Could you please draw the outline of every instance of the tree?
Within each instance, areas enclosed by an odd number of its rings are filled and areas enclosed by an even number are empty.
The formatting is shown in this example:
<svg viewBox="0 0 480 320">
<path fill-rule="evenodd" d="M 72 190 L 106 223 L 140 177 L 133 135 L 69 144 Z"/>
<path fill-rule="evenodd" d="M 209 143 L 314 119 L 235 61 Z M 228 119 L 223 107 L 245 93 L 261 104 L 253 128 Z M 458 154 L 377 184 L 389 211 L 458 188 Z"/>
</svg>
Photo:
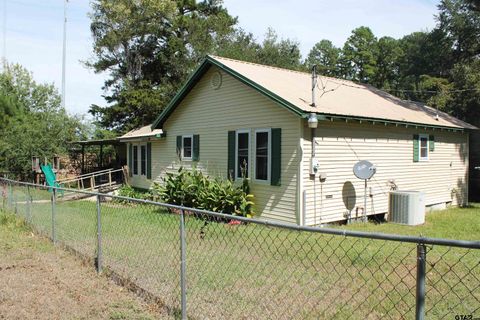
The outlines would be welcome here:
<svg viewBox="0 0 480 320">
<path fill-rule="evenodd" d="M 377 41 L 370 28 L 362 26 L 353 30 L 351 35 L 344 45 L 341 58 L 342 64 L 342 73 L 345 78 L 365 83 L 371 83 L 376 71 L 375 50 Z"/>
<path fill-rule="evenodd" d="M 223 38 L 216 49 L 216 54 L 223 57 L 251 62 L 257 62 L 259 53 L 262 49 L 261 45 L 257 43 L 252 33 L 248 33 L 239 27 L 230 34 Z"/>
<path fill-rule="evenodd" d="M 398 80 L 400 73 L 399 59 L 404 54 L 397 40 L 391 37 L 381 37 L 377 43 L 377 48 L 375 51 L 376 71 L 373 77 L 373 84 L 378 87 L 384 89 L 398 88 Z"/>
<path fill-rule="evenodd" d="M 480 6 L 478 1 L 468 0 L 442 0 L 439 6 L 440 13 L 437 17 L 439 23 L 437 27 L 445 33 L 453 45 L 454 53 L 456 60 L 460 61 L 480 56 Z"/>
<path fill-rule="evenodd" d="M 453 103 L 449 105 L 449 113 L 474 125 L 480 128 L 480 60 L 477 59 L 467 63 L 457 63 L 452 70 L 452 82 L 454 91 L 453 92 Z"/>
<path fill-rule="evenodd" d="M 301 59 L 301 55 L 298 42 L 290 39 L 278 39 L 278 36 L 273 29 L 269 28 L 257 56 L 257 63 L 289 69 L 298 70 L 302 69 Z"/>
<path fill-rule="evenodd" d="M 340 57 L 341 50 L 333 45 L 331 41 L 323 39 L 319 42 L 315 44 L 313 48 L 311 49 L 305 62 L 306 68 L 311 69 L 315 65 L 317 66 L 317 70 L 321 75 L 330 76 L 336 76 L 339 74 L 338 65 Z"/>
<path fill-rule="evenodd" d="M 55 155 L 66 154 L 70 142 L 76 140 L 82 132 L 83 128 L 78 117 L 69 116 L 61 106 L 59 94 L 53 85 L 45 84 L 37 84 L 30 73 L 24 68 L 19 65 L 8 65 L 5 71 L 0 74 L 0 107 L 9 110 L 9 114 L 3 114 L 0 129 L 1 138 L 0 143 L 0 168 L 11 173 L 16 177 L 24 179 L 28 178 L 31 172 L 30 162 L 32 156 L 46 157 L 50 159 Z M 3 118 L 8 119 L 3 122 Z"/>
<path fill-rule="evenodd" d="M 151 123 L 171 99 L 192 69 L 206 54 L 214 51 L 215 47 L 231 33 L 236 22 L 218 0 L 195 1 L 191 0 L 120 0 L 116 1 L 104 0 L 97 0 L 92 3 L 91 27 L 94 43 L 95 58 L 88 64 L 97 72 L 108 72 L 110 77 L 105 83 L 104 89 L 109 90 L 106 96 L 107 106 L 92 106 L 90 111 L 104 127 L 122 132 L 132 128 Z"/>
</svg>

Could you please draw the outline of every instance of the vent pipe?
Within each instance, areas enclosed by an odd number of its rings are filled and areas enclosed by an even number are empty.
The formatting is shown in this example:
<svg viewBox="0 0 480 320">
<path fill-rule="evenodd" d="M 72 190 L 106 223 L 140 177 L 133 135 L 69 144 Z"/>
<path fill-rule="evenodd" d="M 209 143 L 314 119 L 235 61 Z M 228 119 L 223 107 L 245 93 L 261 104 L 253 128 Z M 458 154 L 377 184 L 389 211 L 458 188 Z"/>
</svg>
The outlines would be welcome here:
<svg viewBox="0 0 480 320">
<path fill-rule="evenodd" d="M 312 70 L 312 85 L 311 89 L 312 93 L 312 101 L 311 105 L 312 107 L 316 107 L 315 94 L 315 89 L 317 82 L 317 75 L 316 71 L 317 66 L 315 65 L 313 65 Z"/>
</svg>

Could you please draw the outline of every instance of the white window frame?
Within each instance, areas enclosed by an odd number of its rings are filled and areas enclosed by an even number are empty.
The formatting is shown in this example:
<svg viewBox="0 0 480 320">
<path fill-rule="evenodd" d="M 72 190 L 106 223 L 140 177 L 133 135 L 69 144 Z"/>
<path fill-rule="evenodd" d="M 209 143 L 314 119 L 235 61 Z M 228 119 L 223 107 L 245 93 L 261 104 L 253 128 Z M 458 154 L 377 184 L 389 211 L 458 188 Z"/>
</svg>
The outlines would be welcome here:
<svg viewBox="0 0 480 320">
<path fill-rule="evenodd" d="M 192 161 L 193 157 L 194 147 L 194 143 L 193 134 L 188 134 L 190 135 L 182 135 L 181 155 L 181 159 L 184 161 Z M 191 156 L 189 157 L 185 157 L 184 154 L 184 139 L 186 138 L 190 138 L 191 140 Z"/>
<path fill-rule="evenodd" d="M 418 150 L 419 154 L 418 155 L 419 161 L 429 161 L 429 135 L 425 134 L 419 134 L 418 145 Z M 426 141 L 426 149 L 427 155 L 426 157 L 422 157 L 422 149 L 421 145 L 422 139 L 425 139 Z"/>
<path fill-rule="evenodd" d="M 148 167 L 147 150 L 147 143 L 132 143 L 132 165 L 131 172 L 132 170 L 132 175 L 135 176 L 142 177 L 140 176 L 146 177 L 146 174 L 148 170 L 147 165 Z M 145 148 L 145 174 L 142 174 L 141 165 L 141 147 L 144 146 Z M 133 150 L 135 146 L 136 148 L 137 146 L 137 172 L 135 175 L 134 170 L 134 162 L 135 158 Z"/>
<path fill-rule="evenodd" d="M 233 180 L 242 180 L 242 178 L 238 176 L 239 165 L 238 162 L 238 143 L 239 139 L 238 138 L 239 134 L 246 133 L 248 134 L 248 140 L 247 144 L 248 146 L 248 150 L 247 157 L 248 155 L 247 170 L 247 174 L 246 178 L 249 178 L 251 174 L 251 164 L 250 166 L 251 160 L 251 130 L 249 129 L 239 129 L 235 131 L 235 171 L 234 169 L 235 179 Z"/>
<path fill-rule="evenodd" d="M 253 159 L 253 179 L 255 182 L 262 183 L 270 184 L 271 178 L 271 163 L 272 159 L 271 148 L 271 128 L 261 128 L 259 129 L 255 129 L 254 132 L 254 144 L 253 153 L 254 155 L 252 161 Z M 257 163 L 256 162 L 257 156 L 256 151 L 257 153 L 257 133 L 261 133 L 264 132 L 268 133 L 267 157 L 267 180 L 259 179 L 257 179 L 256 174 L 256 167 Z"/>
</svg>

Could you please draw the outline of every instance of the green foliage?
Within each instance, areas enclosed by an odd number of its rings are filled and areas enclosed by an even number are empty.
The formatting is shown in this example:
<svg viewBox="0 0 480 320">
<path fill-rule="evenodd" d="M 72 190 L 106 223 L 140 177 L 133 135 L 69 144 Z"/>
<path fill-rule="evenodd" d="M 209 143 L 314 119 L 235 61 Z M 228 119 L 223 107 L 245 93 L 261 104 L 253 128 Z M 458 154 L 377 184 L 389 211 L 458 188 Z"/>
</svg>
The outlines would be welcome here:
<svg viewBox="0 0 480 320">
<path fill-rule="evenodd" d="M 177 173 L 167 173 L 163 180 L 163 184 L 154 184 L 153 189 L 154 193 L 163 201 L 172 204 L 218 212 L 249 217 L 253 216 L 252 205 L 253 207 L 253 195 L 249 193 L 249 187 L 248 180 L 244 179 L 241 186 L 237 186 L 232 181 L 219 178 L 213 178 L 206 176 L 200 171 L 195 169 L 191 170 L 185 170 L 182 166 Z"/>
<path fill-rule="evenodd" d="M 93 106 L 90 111 L 104 127 L 123 131 L 153 122 L 161 110 L 169 101 L 195 65 L 231 32 L 236 19 L 231 17 L 219 1 L 143 0 L 138 1 L 124 0 L 115 1 L 105 0 L 97 0 L 92 3 L 91 28 L 94 44 L 95 58 L 88 64 L 97 72 L 109 71 L 110 78 L 104 83 L 110 94 L 106 98 L 110 105 L 105 107 Z"/>
<path fill-rule="evenodd" d="M 341 50 L 333 45 L 331 41 L 323 39 L 319 42 L 311 49 L 305 62 L 306 68 L 311 69 L 315 65 L 317 66 L 317 70 L 319 74 L 329 76 L 338 76 L 338 65 L 340 57 Z"/>
<path fill-rule="evenodd" d="M 123 185 L 118 191 L 118 196 L 121 196 L 131 198 L 146 200 L 150 200 L 152 199 L 152 195 L 150 191 L 141 189 L 135 188 L 129 185 Z M 119 201 L 122 202 L 124 201 Z"/>
<path fill-rule="evenodd" d="M 353 30 L 352 34 L 344 44 L 342 58 L 342 68 L 344 76 L 349 79 L 366 83 L 370 83 L 376 72 L 376 66 L 375 53 L 377 41 L 370 28 L 362 26 Z"/>
<path fill-rule="evenodd" d="M 30 73 L 24 68 L 19 65 L 8 65 L 5 71 L 0 74 L 0 108 L 3 112 L 1 116 L 0 131 L 1 138 L 0 143 L 0 170 L 8 171 L 17 178 L 28 179 L 31 173 L 31 156 L 37 156 L 41 159 L 52 159 L 54 155 L 66 155 L 69 147 L 69 142 L 77 140 L 83 129 L 80 118 L 68 115 L 65 109 L 61 107 L 59 94 L 53 85 L 36 83 Z"/>
</svg>

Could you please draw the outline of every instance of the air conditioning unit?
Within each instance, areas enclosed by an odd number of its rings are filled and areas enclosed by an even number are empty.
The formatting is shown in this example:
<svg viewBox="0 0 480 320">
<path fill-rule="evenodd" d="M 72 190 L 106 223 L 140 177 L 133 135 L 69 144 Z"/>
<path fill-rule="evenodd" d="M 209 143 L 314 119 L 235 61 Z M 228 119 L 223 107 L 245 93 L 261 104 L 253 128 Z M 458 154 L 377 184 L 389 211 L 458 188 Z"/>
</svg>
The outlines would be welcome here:
<svg viewBox="0 0 480 320">
<path fill-rule="evenodd" d="M 425 223 L 425 196 L 423 192 L 415 191 L 392 191 L 389 195 L 389 221 L 402 224 L 411 225 L 419 225 Z"/>
</svg>

